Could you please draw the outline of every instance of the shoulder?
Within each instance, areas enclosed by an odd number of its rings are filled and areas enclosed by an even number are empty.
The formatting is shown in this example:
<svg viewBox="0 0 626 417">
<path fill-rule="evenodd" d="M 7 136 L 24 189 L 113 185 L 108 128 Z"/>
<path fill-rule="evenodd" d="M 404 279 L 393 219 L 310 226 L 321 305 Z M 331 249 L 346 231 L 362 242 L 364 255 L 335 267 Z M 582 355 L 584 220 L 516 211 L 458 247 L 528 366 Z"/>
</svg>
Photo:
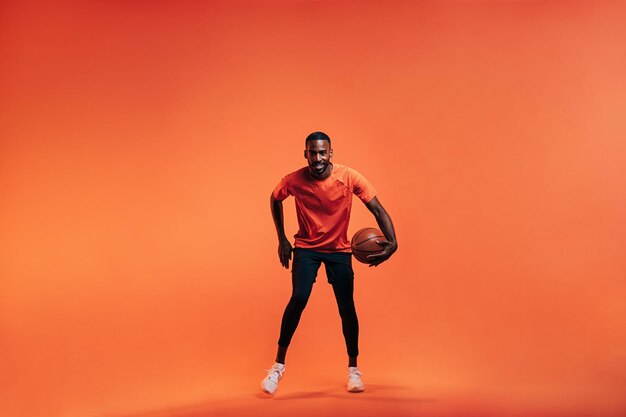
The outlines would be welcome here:
<svg viewBox="0 0 626 417">
<path fill-rule="evenodd" d="M 344 165 L 333 163 L 333 169 L 332 174 L 338 177 L 344 177 L 351 174 L 349 173 L 354 170 Z"/>
<path fill-rule="evenodd" d="M 364 178 L 362 174 L 356 170 L 350 167 L 343 165 L 337 164 L 333 164 L 334 168 L 333 172 L 338 178 L 343 179 L 347 181 L 360 180 L 358 179 Z"/>
</svg>

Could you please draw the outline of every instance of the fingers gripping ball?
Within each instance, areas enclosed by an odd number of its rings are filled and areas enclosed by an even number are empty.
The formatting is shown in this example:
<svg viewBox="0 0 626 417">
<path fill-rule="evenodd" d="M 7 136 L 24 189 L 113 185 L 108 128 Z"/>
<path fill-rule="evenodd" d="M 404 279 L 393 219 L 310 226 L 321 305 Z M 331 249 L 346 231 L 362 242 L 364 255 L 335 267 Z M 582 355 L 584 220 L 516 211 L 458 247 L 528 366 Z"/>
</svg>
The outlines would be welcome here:
<svg viewBox="0 0 626 417">
<path fill-rule="evenodd" d="M 385 237 L 381 231 L 375 228 L 367 227 L 369 228 L 364 228 L 357 231 L 352 238 L 351 242 L 352 252 L 354 256 L 358 261 L 369 265 L 373 260 L 367 258 L 368 255 L 379 254 L 384 250 L 384 247 L 377 242 L 387 241 Z"/>
</svg>

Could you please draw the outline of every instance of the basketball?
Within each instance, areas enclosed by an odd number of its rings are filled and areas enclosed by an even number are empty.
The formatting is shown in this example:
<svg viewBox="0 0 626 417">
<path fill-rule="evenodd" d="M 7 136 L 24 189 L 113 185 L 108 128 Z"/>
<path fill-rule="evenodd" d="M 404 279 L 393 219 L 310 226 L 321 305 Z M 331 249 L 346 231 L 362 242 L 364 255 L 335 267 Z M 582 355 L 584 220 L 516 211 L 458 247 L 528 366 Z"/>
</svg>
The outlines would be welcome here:
<svg viewBox="0 0 626 417">
<path fill-rule="evenodd" d="M 375 242 L 378 241 L 387 241 L 383 233 L 379 229 L 369 227 L 358 230 L 353 236 L 351 242 L 352 253 L 358 261 L 367 264 L 373 263 L 371 259 L 367 259 L 367 255 L 377 254 L 383 252 L 384 247 Z"/>
</svg>

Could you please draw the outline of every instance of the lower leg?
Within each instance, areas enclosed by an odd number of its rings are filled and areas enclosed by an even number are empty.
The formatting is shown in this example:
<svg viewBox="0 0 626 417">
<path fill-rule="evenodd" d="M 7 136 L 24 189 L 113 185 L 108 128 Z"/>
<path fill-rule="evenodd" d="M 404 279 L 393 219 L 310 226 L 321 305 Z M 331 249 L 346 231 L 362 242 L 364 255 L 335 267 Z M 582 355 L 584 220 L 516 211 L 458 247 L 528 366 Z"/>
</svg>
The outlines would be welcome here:
<svg viewBox="0 0 626 417">
<path fill-rule="evenodd" d="M 353 280 L 346 280 L 333 283 L 333 288 L 342 322 L 342 329 L 349 358 L 349 366 L 356 367 L 357 359 L 359 352 L 358 345 L 359 325 L 353 298 Z"/>
<path fill-rule="evenodd" d="M 276 362 L 281 364 L 285 364 L 285 358 L 288 347 L 289 346 L 280 346 L 279 344 L 276 357 Z"/>
<path fill-rule="evenodd" d="M 276 357 L 276 363 L 285 364 L 285 358 L 288 347 L 299 323 L 302 314 L 306 306 L 311 293 L 316 271 L 315 268 L 311 276 L 311 271 L 302 268 L 301 265 L 294 260 L 293 268 L 294 272 L 292 276 L 292 296 L 284 311 L 281 326 Z"/>
<path fill-rule="evenodd" d="M 357 357 L 355 356 L 349 356 L 349 362 L 348 366 L 351 367 L 357 367 Z"/>
<path fill-rule="evenodd" d="M 292 296 L 284 312 L 281 324 L 280 335 L 278 342 L 278 346 L 276 358 L 276 362 L 284 364 L 287 350 L 292 338 L 299 323 L 300 319 L 308 300 L 310 292 L 303 294 L 296 294 Z"/>
</svg>

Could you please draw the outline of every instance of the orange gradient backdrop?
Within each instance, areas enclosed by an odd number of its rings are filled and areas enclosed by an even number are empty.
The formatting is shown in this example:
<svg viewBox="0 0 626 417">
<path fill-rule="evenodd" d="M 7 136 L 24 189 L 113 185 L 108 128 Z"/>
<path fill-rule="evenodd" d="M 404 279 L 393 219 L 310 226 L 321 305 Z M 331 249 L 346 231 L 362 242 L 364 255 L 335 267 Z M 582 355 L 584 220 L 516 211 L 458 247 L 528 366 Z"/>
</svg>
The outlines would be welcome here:
<svg viewBox="0 0 626 417">
<path fill-rule="evenodd" d="M 4 1 L 1 6 L 0 280 L 0 415 L 79 417 L 143 415 L 247 415 L 275 410 L 289 416 L 298 403 L 257 399 L 258 382 L 273 360 L 282 311 L 290 296 L 290 275 L 278 263 L 276 237 L 269 209 L 269 193 L 283 175 L 303 166 L 303 140 L 310 131 L 323 130 L 333 138 L 334 161 L 356 168 L 372 182 L 396 226 L 400 251 L 378 269 L 356 264 L 356 301 L 361 323 L 361 366 L 372 389 L 354 400 L 353 415 L 366 415 L 384 403 L 389 415 L 624 415 L 626 411 L 626 262 L 623 254 L 626 243 L 626 7 L 621 2 L 515 1 L 398 2 L 268 1 L 151 1 L 36 2 Z M 289 372 L 281 393 L 335 389 L 339 399 L 347 361 L 336 306 L 322 269 L 288 356 Z M 350 232 L 376 223 L 364 206 L 355 198 Z M 289 237 L 297 231 L 293 199 L 284 205 Z M 351 415 L 344 401 L 336 400 L 343 416 Z"/>
</svg>

